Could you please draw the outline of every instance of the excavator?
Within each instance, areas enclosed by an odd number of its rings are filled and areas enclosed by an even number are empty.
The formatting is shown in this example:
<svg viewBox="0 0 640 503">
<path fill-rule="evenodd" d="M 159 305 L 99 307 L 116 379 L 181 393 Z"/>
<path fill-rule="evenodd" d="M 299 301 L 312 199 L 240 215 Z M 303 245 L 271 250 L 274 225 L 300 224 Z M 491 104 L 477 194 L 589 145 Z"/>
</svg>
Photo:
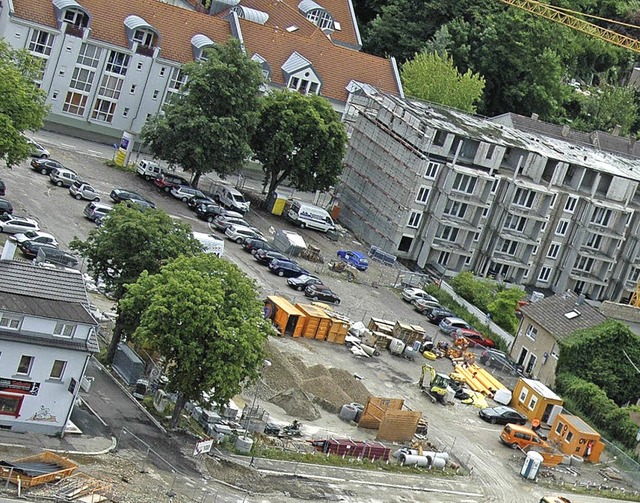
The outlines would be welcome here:
<svg viewBox="0 0 640 503">
<path fill-rule="evenodd" d="M 423 364 L 421 374 L 418 384 L 419 388 L 430 398 L 433 403 L 437 401 L 443 404 L 452 403 L 455 393 L 455 392 L 451 385 L 452 381 L 448 375 L 436 372 L 434 368 L 427 364 Z"/>
</svg>

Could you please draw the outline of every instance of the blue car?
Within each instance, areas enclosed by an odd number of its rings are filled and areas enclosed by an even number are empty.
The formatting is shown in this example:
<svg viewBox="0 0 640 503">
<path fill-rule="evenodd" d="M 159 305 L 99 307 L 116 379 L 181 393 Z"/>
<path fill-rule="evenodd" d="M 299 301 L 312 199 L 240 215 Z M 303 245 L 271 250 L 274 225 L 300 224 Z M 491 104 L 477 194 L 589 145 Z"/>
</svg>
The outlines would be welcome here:
<svg viewBox="0 0 640 503">
<path fill-rule="evenodd" d="M 367 257 L 362 253 L 357 251 L 347 250 L 341 250 L 336 253 L 339 258 L 360 271 L 367 271 L 369 264 Z"/>
</svg>

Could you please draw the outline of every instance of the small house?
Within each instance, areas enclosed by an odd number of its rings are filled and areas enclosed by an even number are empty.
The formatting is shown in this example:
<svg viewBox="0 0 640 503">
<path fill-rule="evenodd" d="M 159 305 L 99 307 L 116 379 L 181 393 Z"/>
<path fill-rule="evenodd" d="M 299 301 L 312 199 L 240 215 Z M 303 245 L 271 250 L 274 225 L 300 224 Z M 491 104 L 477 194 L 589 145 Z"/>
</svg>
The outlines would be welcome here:
<svg viewBox="0 0 640 503">
<path fill-rule="evenodd" d="M 532 379 L 520 378 L 514 387 L 511 406 L 526 416 L 530 422 L 537 418 L 541 423 L 552 424 L 555 418 L 562 410 L 563 400 L 545 385 L 538 381 Z"/>
<path fill-rule="evenodd" d="M 567 455 L 574 455 L 579 456 L 588 461 L 594 463 L 598 462 L 604 449 L 604 444 L 601 440 L 600 434 L 583 421 L 580 417 L 564 413 L 559 413 L 556 417 L 548 436 L 548 440 L 555 443 L 561 451 Z"/>
<path fill-rule="evenodd" d="M 265 301 L 264 314 L 265 318 L 272 320 L 273 324 L 277 331 L 282 336 L 301 337 L 305 321 L 305 314 L 296 308 L 293 304 L 283 297 L 275 296 L 268 296 Z"/>
</svg>

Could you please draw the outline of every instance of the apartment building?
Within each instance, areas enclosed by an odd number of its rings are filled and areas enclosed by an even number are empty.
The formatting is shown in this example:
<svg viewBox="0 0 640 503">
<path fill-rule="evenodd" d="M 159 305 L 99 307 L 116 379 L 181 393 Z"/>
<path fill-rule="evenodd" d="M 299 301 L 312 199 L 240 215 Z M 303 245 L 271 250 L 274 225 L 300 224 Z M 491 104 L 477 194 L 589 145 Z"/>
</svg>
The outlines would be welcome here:
<svg viewBox="0 0 640 503">
<path fill-rule="evenodd" d="M 552 292 L 574 291 L 594 300 L 618 300 L 629 297 L 640 277 L 640 247 L 638 241 L 640 198 L 640 161 L 627 152 L 623 153 L 572 140 L 564 135 L 547 135 L 497 120 L 489 120 L 435 105 L 407 100 L 378 92 L 369 86 L 361 86 L 352 95 L 344 117 L 351 135 L 341 183 L 337 189 L 342 221 L 362 239 L 400 257 L 449 276 L 469 269 L 477 274 Z"/>
<path fill-rule="evenodd" d="M 82 274 L 76 271 L 44 268 L 21 261 L 0 260 L 0 428 L 20 432 L 29 431 L 47 434 L 61 434 L 71 414 L 90 355 L 98 351 L 96 322 L 88 310 L 89 305 Z"/>
<path fill-rule="evenodd" d="M 205 49 L 233 37 L 241 41 L 248 55 L 260 64 L 268 86 L 272 88 L 288 88 L 307 94 L 318 94 L 328 99 L 336 110 L 342 112 L 353 80 L 369 83 L 391 93 L 402 94 L 397 67 L 393 59 L 388 60 L 359 52 L 361 41 L 350 0 L 326 0 L 326 9 L 312 0 L 272 2 L 265 0 L 235 0 L 213 1 L 207 13 L 199 2 L 176 2 L 183 7 L 154 0 L 9 0 L 0 3 L 0 34 L 13 48 L 25 48 L 43 62 L 39 85 L 47 94 L 47 103 L 51 108 L 47 121 L 48 128 L 71 131 L 78 135 L 108 141 L 121 138 L 123 130 L 137 135 L 148 118 L 160 112 L 163 106 L 187 81 L 181 68 L 184 63 L 203 58 Z"/>
</svg>

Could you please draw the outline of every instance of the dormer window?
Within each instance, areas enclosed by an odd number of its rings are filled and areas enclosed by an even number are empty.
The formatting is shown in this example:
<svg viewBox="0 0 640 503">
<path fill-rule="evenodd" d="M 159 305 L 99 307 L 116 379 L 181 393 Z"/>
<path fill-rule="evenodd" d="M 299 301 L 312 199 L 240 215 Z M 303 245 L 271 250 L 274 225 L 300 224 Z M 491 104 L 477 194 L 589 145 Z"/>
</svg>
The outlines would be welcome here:
<svg viewBox="0 0 640 503">
<path fill-rule="evenodd" d="M 303 94 L 320 94 L 320 90 L 322 83 L 320 79 L 314 70 L 310 61 L 297 52 L 294 52 L 285 62 L 282 67 L 284 75 L 284 81 L 288 88 L 299 92 Z"/>
<path fill-rule="evenodd" d="M 150 57 L 155 57 L 157 52 L 157 47 L 159 46 L 160 38 L 159 32 L 142 18 L 135 15 L 129 15 L 124 21 L 126 31 L 131 47 L 139 54 Z"/>
<path fill-rule="evenodd" d="M 150 31 L 142 29 L 137 29 L 139 30 L 135 30 L 133 37 L 133 41 L 145 47 L 154 47 L 154 33 Z"/>
<path fill-rule="evenodd" d="M 334 27 L 334 22 L 332 16 L 328 12 L 323 9 L 316 9 L 311 11 L 306 15 L 307 19 L 317 26 L 322 30 L 328 29 L 333 31 Z"/>
<path fill-rule="evenodd" d="M 64 13 L 63 21 L 77 28 L 86 28 L 88 25 L 88 16 L 83 12 L 79 10 L 73 9 L 66 9 Z"/>
<path fill-rule="evenodd" d="M 195 61 L 206 61 L 206 49 L 214 46 L 214 42 L 210 38 L 205 35 L 201 34 L 197 34 L 192 37 L 191 42 L 192 47 L 193 57 Z"/>
</svg>

